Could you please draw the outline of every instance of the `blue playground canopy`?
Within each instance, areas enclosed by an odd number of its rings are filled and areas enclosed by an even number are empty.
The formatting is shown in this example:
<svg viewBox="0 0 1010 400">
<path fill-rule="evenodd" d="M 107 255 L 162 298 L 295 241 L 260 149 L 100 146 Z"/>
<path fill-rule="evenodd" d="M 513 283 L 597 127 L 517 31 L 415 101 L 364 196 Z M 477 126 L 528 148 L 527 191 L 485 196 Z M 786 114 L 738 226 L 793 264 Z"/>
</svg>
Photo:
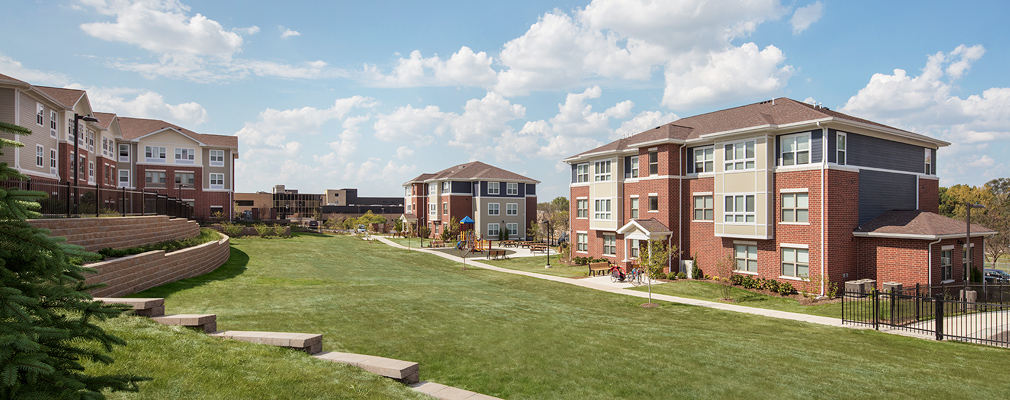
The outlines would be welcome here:
<svg viewBox="0 0 1010 400">
<path fill-rule="evenodd" d="M 469 217 L 470 216 L 466 216 L 459 222 L 463 224 L 470 223 L 474 223 L 474 220 Z"/>
</svg>

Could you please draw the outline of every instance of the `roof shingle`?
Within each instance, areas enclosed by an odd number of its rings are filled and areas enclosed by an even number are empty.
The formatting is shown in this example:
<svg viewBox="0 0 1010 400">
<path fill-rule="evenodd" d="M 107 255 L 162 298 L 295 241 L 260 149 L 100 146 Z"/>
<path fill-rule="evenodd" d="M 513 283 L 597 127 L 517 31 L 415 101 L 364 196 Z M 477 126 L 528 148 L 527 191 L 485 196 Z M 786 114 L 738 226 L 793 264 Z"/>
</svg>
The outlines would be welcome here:
<svg viewBox="0 0 1010 400">
<path fill-rule="evenodd" d="M 493 166 L 477 161 L 467 163 L 458 165 L 431 174 L 422 174 L 406 183 L 422 182 L 433 179 L 440 180 L 447 179 L 470 180 L 480 179 L 481 180 L 495 179 L 525 181 L 532 183 L 540 183 L 539 181 Z"/>
<path fill-rule="evenodd" d="M 203 134 L 197 133 L 185 128 L 161 120 L 123 117 L 119 117 L 118 119 L 121 131 L 124 139 L 129 140 L 135 139 L 167 128 L 173 128 L 192 138 L 210 146 L 221 147 L 227 147 L 238 148 L 238 138 L 235 136 L 223 135 Z"/>
<path fill-rule="evenodd" d="M 966 234 L 966 221 L 961 221 L 934 213 L 916 210 L 890 210 L 858 227 L 854 232 L 858 236 L 877 236 L 881 235 L 894 236 L 926 236 L 935 237 L 962 236 Z M 996 233 L 990 228 L 972 223 L 971 228 L 973 237 Z"/>
</svg>

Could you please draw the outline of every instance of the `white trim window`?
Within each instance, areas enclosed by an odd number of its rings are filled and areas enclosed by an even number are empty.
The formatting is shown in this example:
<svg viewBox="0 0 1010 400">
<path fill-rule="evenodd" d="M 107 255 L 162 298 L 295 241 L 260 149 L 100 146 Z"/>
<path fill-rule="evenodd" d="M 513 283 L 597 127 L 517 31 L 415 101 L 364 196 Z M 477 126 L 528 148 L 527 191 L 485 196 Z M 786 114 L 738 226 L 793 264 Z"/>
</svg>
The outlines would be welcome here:
<svg viewBox="0 0 1010 400">
<path fill-rule="evenodd" d="M 631 157 L 630 158 L 630 178 L 638 178 L 639 176 L 639 157 L 637 156 L 633 156 Z"/>
<path fill-rule="evenodd" d="M 510 182 L 506 184 L 506 194 L 509 195 L 518 195 L 519 193 L 518 187 L 518 183 Z"/>
<path fill-rule="evenodd" d="M 847 143 L 847 136 L 845 132 L 836 132 L 836 164 L 841 165 L 846 165 Z"/>
<path fill-rule="evenodd" d="M 931 149 L 927 148 L 925 148 L 925 175 L 931 175 L 932 173 L 931 167 L 932 161 L 932 154 Z"/>
<path fill-rule="evenodd" d="M 780 158 L 782 166 L 804 165 L 810 163 L 810 145 L 811 137 L 810 133 L 797 134 L 782 136 L 780 140 L 781 149 Z"/>
<path fill-rule="evenodd" d="M 427 185 L 428 187 L 428 193 L 429 195 L 433 195 L 437 194 L 437 185 L 433 183 Z"/>
<path fill-rule="evenodd" d="M 629 258 L 633 259 L 637 259 L 639 256 L 640 245 L 640 241 L 636 239 L 632 239 L 631 241 L 630 239 L 629 254 Z"/>
<path fill-rule="evenodd" d="M 603 237 L 603 254 L 608 255 L 616 255 L 616 236 L 611 234 L 604 234 Z"/>
<path fill-rule="evenodd" d="M 95 163 L 89 161 L 88 170 L 88 179 L 89 183 L 94 183 L 95 179 Z"/>
<path fill-rule="evenodd" d="M 118 161 L 121 162 L 129 162 L 130 158 L 129 154 L 130 144 L 119 144 L 119 148 Z"/>
<path fill-rule="evenodd" d="M 50 112 L 50 134 L 52 138 L 56 138 L 58 132 L 57 125 L 58 115 L 56 111 L 52 110 Z"/>
<path fill-rule="evenodd" d="M 518 236 L 518 223 L 506 223 L 506 227 L 508 236 L 510 237 L 514 237 Z"/>
<path fill-rule="evenodd" d="M 57 174 L 58 166 L 58 159 L 57 150 L 55 149 L 50 149 L 50 174 L 55 175 Z"/>
<path fill-rule="evenodd" d="M 507 203 L 506 206 L 506 215 L 509 216 L 514 216 L 518 215 L 518 203 Z"/>
<path fill-rule="evenodd" d="M 224 189 L 224 173 L 210 173 L 209 175 L 210 185 L 210 189 Z"/>
<path fill-rule="evenodd" d="M 490 223 L 487 225 L 488 229 L 487 236 L 493 238 L 497 237 L 500 233 L 500 227 L 499 223 Z"/>
<path fill-rule="evenodd" d="M 86 176 L 85 173 L 87 160 L 85 156 L 80 156 L 79 159 L 79 163 L 77 164 L 77 168 L 80 176 L 79 177 L 80 180 L 86 180 Z"/>
<path fill-rule="evenodd" d="M 583 252 L 588 252 L 588 234 L 582 233 L 576 233 L 576 251 Z"/>
<path fill-rule="evenodd" d="M 36 119 L 37 125 L 42 126 L 44 126 L 44 106 L 40 103 L 37 102 L 37 108 Z"/>
<path fill-rule="evenodd" d="M 174 172 L 174 181 L 176 185 L 191 185 L 187 187 L 191 187 L 195 182 L 195 174 L 192 172 Z"/>
<path fill-rule="evenodd" d="M 209 150 L 209 165 L 212 167 L 224 167 L 224 150 Z"/>
<path fill-rule="evenodd" d="M 952 250 L 941 250 L 940 260 L 941 280 L 953 280 L 952 271 Z"/>
<path fill-rule="evenodd" d="M 649 161 L 649 172 L 650 176 L 658 175 L 659 171 L 658 151 L 651 151 L 648 153 Z"/>
<path fill-rule="evenodd" d="M 167 150 L 166 147 L 160 146 L 145 146 L 145 162 L 161 163 L 165 163 L 166 161 Z"/>
<path fill-rule="evenodd" d="M 589 182 L 589 164 L 587 163 L 576 164 L 576 183 L 582 183 Z"/>
<path fill-rule="evenodd" d="M 694 196 L 694 220 L 699 221 L 714 221 L 714 199 L 712 195 L 703 195 L 701 196 Z"/>
<path fill-rule="evenodd" d="M 734 256 L 736 263 L 736 271 L 745 272 L 757 273 L 757 245 L 735 244 L 735 249 Z"/>
<path fill-rule="evenodd" d="M 576 202 L 577 214 L 577 218 L 588 218 L 588 199 L 577 199 Z"/>
<path fill-rule="evenodd" d="M 129 187 L 130 177 L 130 170 L 126 169 L 121 169 L 117 172 L 119 173 L 118 183 L 118 187 Z"/>
<path fill-rule="evenodd" d="M 500 203 L 488 203 L 488 216 L 496 216 L 500 215 Z"/>
<path fill-rule="evenodd" d="M 87 136 L 89 151 L 94 151 L 95 149 L 95 133 L 92 129 L 88 129 Z"/>
<path fill-rule="evenodd" d="M 601 220 L 611 220 L 611 199 L 595 199 L 595 210 L 594 219 Z"/>
<path fill-rule="evenodd" d="M 790 277 L 805 278 L 809 277 L 809 254 L 807 249 L 789 248 L 781 248 L 781 275 Z"/>
<path fill-rule="evenodd" d="M 694 173 L 703 173 L 714 172 L 714 147 L 697 148 L 694 149 Z"/>
<path fill-rule="evenodd" d="M 611 172 L 611 161 L 601 161 L 595 162 L 594 174 L 594 181 L 601 182 L 610 181 L 612 177 Z"/>
<path fill-rule="evenodd" d="M 488 182 L 488 195 L 499 195 L 500 193 L 500 182 Z"/>
<path fill-rule="evenodd" d="M 782 222 L 790 222 L 801 223 L 808 222 L 809 211 L 808 208 L 809 206 L 808 193 L 781 193 L 782 202 L 781 217 Z"/>
<path fill-rule="evenodd" d="M 175 148 L 175 153 L 174 162 L 178 164 L 195 164 L 195 150 L 191 148 Z"/>
<path fill-rule="evenodd" d="M 443 202 L 442 205 L 442 214 L 444 215 L 448 215 L 449 213 L 449 209 L 448 204 L 447 202 Z"/>
<path fill-rule="evenodd" d="M 755 169 L 755 141 L 743 141 L 724 145 L 725 160 L 724 169 L 727 171 Z"/>
<path fill-rule="evenodd" d="M 429 215 L 434 218 L 437 214 L 437 208 L 436 204 L 432 203 L 428 204 L 429 211 Z"/>
<path fill-rule="evenodd" d="M 37 144 L 36 147 L 36 166 L 39 167 L 43 167 L 44 165 L 44 148 L 41 144 Z"/>
<path fill-rule="evenodd" d="M 725 200 L 724 221 L 728 223 L 756 223 L 755 206 L 755 195 L 726 195 Z"/>
<path fill-rule="evenodd" d="M 631 219 L 638 219 L 639 217 L 639 198 L 635 197 L 630 199 L 630 213 Z"/>
<path fill-rule="evenodd" d="M 451 183 L 448 181 L 443 181 L 441 185 L 441 189 L 443 193 L 447 193 L 450 191 Z"/>
<path fill-rule="evenodd" d="M 650 213 L 651 212 L 658 212 L 659 202 L 658 195 L 649 195 L 648 200 L 649 204 L 648 204 Z"/>
</svg>

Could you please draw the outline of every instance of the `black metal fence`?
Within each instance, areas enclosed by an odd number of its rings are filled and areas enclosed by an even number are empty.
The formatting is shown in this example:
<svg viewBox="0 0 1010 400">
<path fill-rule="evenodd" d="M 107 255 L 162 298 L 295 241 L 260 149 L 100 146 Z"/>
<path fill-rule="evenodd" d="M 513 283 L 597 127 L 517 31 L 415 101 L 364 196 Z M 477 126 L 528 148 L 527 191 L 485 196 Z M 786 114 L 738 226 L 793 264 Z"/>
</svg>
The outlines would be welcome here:
<svg viewBox="0 0 1010 400">
<path fill-rule="evenodd" d="M 189 219 L 193 217 L 193 206 L 177 198 L 151 191 L 139 190 L 129 190 L 125 188 L 103 188 L 99 185 L 74 185 L 68 183 L 53 183 L 45 181 L 25 180 L 1 180 L 0 187 L 44 192 L 49 196 L 39 201 L 41 208 L 40 212 L 45 218 L 156 215 L 167 215 L 174 218 L 185 218 Z"/>
<path fill-rule="evenodd" d="M 879 330 L 881 326 L 930 336 L 940 340 L 956 340 L 1005 347 L 1010 347 L 1010 285 L 998 283 L 979 284 L 936 285 L 934 286 L 918 285 L 914 287 L 900 289 L 894 288 L 885 292 L 873 290 L 868 292 L 845 291 L 842 301 L 842 324 L 869 326 Z"/>
</svg>

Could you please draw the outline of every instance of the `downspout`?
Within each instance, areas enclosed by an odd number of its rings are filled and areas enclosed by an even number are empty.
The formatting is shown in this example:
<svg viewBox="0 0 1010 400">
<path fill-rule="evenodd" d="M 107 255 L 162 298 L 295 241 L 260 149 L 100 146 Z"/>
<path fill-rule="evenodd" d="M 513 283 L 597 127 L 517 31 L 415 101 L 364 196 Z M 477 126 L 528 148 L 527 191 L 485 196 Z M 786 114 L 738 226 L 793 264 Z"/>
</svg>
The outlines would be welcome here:
<svg viewBox="0 0 1010 400">
<path fill-rule="evenodd" d="M 825 217 L 825 170 L 827 166 L 827 139 L 827 129 L 821 126 L 821 122 L 819 120 L 816 125 L 822 129 L 822 157 L 821 180 L 820 198 L 821 202 L 821 209 L 820 224 L 821 232 L 820 236 L 821 242 L 820 248 L 821 262 L 820 296 L 825 296 L 825 262 L 826 258 L 825 253 L 825 232 L 826 228 Z"/>
<path fill-rule="evenodd" d="M 932 286 L 932 246 L 942 241 L 942 238 L 938 238 L 937 240 L 928 244 L 928 258 L 927 262 L 928 266 L 928 282 L 929 286 Z"/>
</svg>

